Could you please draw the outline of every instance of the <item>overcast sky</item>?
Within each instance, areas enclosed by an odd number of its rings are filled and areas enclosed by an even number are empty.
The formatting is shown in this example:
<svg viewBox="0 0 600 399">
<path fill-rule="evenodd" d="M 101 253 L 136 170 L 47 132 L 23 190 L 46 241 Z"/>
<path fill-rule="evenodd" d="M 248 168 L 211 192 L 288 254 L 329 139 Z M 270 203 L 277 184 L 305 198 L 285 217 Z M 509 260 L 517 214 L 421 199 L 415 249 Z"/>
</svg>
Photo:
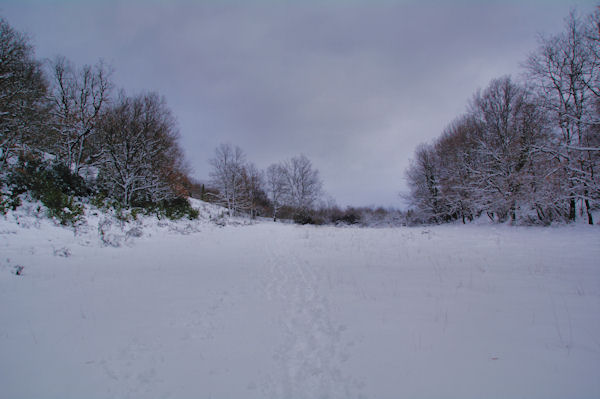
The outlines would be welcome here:
<svg viewBox="0 0 600 399">
<path fill-rule="evenodd" d="M 306 155 L 320 171 L 326 191 L 341 205 L 366 205 L 403 206 L 398 194 L 406 190 L 404 172 L 417 144 L 435 139 L 446 125 L 463 112 L 476 89 L 485 87 L 491 79 L 507 74 L 520 78 L 520 64 L 535 47 L 538 33 L 558 33 L 570 8 L 576 7 L 583 14 L 590 13 L 597 1 L 522 0 L 504 1 L 396 1 L 390 0 L 310 1 L 222 1 L 0 0 L 0 13 L 14 27 L 29 34 L 40 59 L 63 55 L 80 65 L 93 63 L 102 58 L 114 67 L 113 81 L 130 94 L 151 90 L 164 95 L 178 122 L 183 146 L 194 177 L 206 180 L 215 147 L 223 142 L 239 145 L 259 168 L 301 153 Z"/>
</svg>

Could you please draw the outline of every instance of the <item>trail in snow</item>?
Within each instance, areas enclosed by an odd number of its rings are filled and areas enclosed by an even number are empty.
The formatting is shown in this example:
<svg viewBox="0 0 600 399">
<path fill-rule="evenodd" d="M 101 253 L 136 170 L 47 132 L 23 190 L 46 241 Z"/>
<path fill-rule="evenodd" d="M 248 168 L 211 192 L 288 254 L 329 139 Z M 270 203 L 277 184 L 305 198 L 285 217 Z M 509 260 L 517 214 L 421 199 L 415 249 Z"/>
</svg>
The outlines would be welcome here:
<svg viewBox="0 0 600 399">
<path fill-rule="evenodd" d="M 280 302 L 282 310 L 278 320 L 283 342 L 275 349 L 274 358 L 279 366 L 280 373 L 268 377 L 264 392 L 271 398 L 364 398 L 361 390 L 363 383 L 351 376 L 344 374 L 341 366 L 350 356 L 347 350 L 348 341 L 342 336 L 347 327 L 333 319 L 330 309 L 329 295 L 333 293 L 325 289 L 326 270 L 318 265 L 313 265 L 298 254 L 298 248 L 293 247 L 290 242 L 278 238 L 266 244 L 267 270 L 266 293 L 270 301 Z"/>
</svg>

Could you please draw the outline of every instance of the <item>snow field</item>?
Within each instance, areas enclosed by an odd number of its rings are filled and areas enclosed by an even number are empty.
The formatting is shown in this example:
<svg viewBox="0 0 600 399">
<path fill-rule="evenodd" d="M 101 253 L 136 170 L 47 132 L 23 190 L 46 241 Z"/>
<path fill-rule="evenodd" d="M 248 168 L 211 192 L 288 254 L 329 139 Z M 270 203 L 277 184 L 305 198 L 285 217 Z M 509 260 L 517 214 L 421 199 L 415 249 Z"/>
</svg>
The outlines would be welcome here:
<svg viewBox="0 0 600 399">
<path fill-rule="evenodd" d="M 0 386 L 6 398 L 58 397 L 65 398 L 242 398 L 507 398 L 588 398 L 600 396 L 600 237 L 597 228 L 581 226 L 557 228 L 515 228 L 504 226 L 443 226 L 428 228 L 372 229 L 294 226 L 270 223 L 219 228 L 210 223 L 162 228 L 144 225 L 144 234 L 116 249 L 101 243 L 91 232 L 74 233 L 42 220 L 25 227 L 26 217 L 19 226 L 9 219 L 0 220 Z M 15 264 L 26 266 L 21 277 L 12 273 Z"/>
</svg>

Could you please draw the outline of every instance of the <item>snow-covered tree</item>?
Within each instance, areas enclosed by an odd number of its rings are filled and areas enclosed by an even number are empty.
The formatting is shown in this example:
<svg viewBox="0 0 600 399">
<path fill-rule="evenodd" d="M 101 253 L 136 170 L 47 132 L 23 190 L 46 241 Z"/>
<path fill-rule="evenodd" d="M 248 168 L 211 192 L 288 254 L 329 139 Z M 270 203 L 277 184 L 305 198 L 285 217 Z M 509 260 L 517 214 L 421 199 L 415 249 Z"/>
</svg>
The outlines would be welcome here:
<svg viewBox="0 0 600 399">
<path fill-rule="evenodd" d="M 517 209 L 521 206 L 529 186 L 526 181 L 532 169 L 525 167 L 532 162 L 536 146 L 540 145 L 544 127 L 541 122 L 542 117 L 535 104 L 530 101 L 528 92 L 525 88 L 516 84 L 508 77 L 493 80 L 484 91 L 475 95 L 472 101 L 470 113 L 475 126 L 473 138 L 476 146 L 477 160 L 471 167 L 472 189 L 479 191 L 472 194 L 480 199 L 482 208 L 502 221 L 510 217 L 512 221 L 516 220 Z"/>
<path fill-rule="evenodd" d="M 177 133 L 174 119 L 164 100 L 154 93 L 130 97 L 122 96 L 119 100 L 103 114 L 99 124 L 98 134 L 101 144 L 98 163 L 99 169 L 99 184 L 112 196 L 119 200 L 123 205 L 128 206 L 136 204 L 153 203 L 174 198 L 178 194 L 176 189 L 177 179 L 183 172 L 181 168 L 181 151 L 177 143 Z"/>
<path fill-rule="evenodd" d="M 528 76 L 536 89 L 545 100 L 543 105 L 554 122 L 554 140 L 544 149 L 554 155 L 557 165 L 561 165 L 565 188 L 564 199 L 569 205 L 569 220 L 576 220 L 577 201 L 586 212 L 588 222 L 593 225 L 592 210 L 600 182 L 598 178 L 599 169 L 597 153 L 600 149 L 595 141 L 594 127 L 599 120 L 595 103 L 600 95 L 600 60 L 598 56 L 598 13 L 594 14 L 587 24 L 572 11 L 566 20 L 564 32 L 554 36 L 541 38 L 539 47 L 529 58 L 527 62 Z"/>
<path fill-rule="evenodd" d="M 111 71 L 102 61 L 93 66 L 86 65 L 81 68 L 77 68 L 63 57 L 57 57 L 51 64 L 50 69 L 56 143 L 55 150 L 63 163 L 70 167 L 75 173 L 79 173 L 81 167 L 92 162 L 96 154 L 91 144 L 91 139 L 96 130 L 103 108 L 107 106 L 111 87 L 110 77 Z"/>
<path fill-rule="evenodd" d="M 47 122 L 47 113 L 48 103 L 46 95 L 47 87 L 39 62 L 34 59 L 34 52 L 26 37 L 11 27 L 4 19 L 0 18 L 0 170 L 4 168 L 11 157 L 28 152 L 30 148 L 42 147 L 45 141 L 44 129 Z"/>
<path fill-rule="evenodd" d="M 406 173 L 406 177 L 410 192 L 408 199 L 411 205 L 417 210 L 419 218 L 425 221 L 440 221 L 443 217 L 442 198 L 440 197 L 439 164 L 437 159 L 437 155 L 432 147 L 428 145 L 422 144 L 416 149 L 415 156 L 411 161 Z"/>
<path fill-rule="evenodd" d="M 322 182 L 319 176 L 318 170 L 313 168 L 311 161 L 305 155 L 301 155 L 292 158 L 282 163 L 285 181 L 285 193 L 286 203 L 295 209 L 297 213 L 301 214 L 310 210 L 320 197 L 322 193 Z"/>
<path fill-rule="evenodd" d="M 285 198 L 286 190 L 285 168 L 281 164 L 277 163 L 269 166 L 266 170 L 266 190 L 273 212 L 273 220 L 276 221 L 279 209 L 283 206 Z"/>
<path fill-rule="evenodd" d="M 220 144 L 215 150 L 215 157 L 209 160 L 212 169 L 209 176 L 212 187 L 218 190 L 218 197 L 221 204 L 227 208 L 230 216 L 232 216 L 241 210 L 247 207 L 245 195 L 244 177 L 246 162 L 246 155 L 240 147 L 229 144 Z"/>
<path fill-rule="evenodd" d="M 470 115 L 464 115 L 456 120 L 447 127 L 434 145 L 435 154 L 430 156 L 436 163 L 434 170 L 439 181 L 439 189 L 437 201 L 441 219 L 446 220 L 460 219 L 464 222 L 472 219 L 481 212 L 482 208 L 480 196 L 473 184 L 474 180 L 473 176 L 475 167 L 478 163 L 477 145 L 475 141 L 476 123 Z"/>
<path fill-rule="evenodd" d="M 253 218 L 257 216 L 259 203 L 264 196 L 264 176 L 261 170 L 259 170 L 253 163 L 249 162 L 244 167 L 242 172 L 243 186 L 243 195 L 245 198 L 245 205 L 251 216 Z"/>
</svg>

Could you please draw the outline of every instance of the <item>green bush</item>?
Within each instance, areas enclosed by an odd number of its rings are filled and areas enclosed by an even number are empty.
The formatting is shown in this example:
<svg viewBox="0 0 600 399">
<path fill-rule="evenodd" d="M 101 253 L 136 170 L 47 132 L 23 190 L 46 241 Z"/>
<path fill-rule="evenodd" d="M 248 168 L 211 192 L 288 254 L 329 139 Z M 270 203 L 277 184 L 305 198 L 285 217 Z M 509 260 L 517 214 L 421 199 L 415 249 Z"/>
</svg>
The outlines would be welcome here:
<svg viewBox="0 0 600 399">
<path fill-rule="evenodd" d="M 57 163 L 48 168 L 45 176 L 58 190 L 67 195 L 81 197 L 86 197 L 92 194 L 92 189 L 88 187 L 84 179 L 80 176 L 74 173 L 65 165 L 61 163 Z"/>
<path fill-rule="evenodd" d="M 177 220 L 186 217 L 191 220 L 199 219 L 199 211 L 193 208 L 187 198 L 178 197 L 170 200 L 164 200 L 154 205 L 154 213 L 160 217 L 164 216 L 171 220 Z"/>
<path fill-rule="evenodd" d="M 77 202 L 76 197 L 89 196 L 93 192 L 86 184 L 84 179 L 70 171 L 68 167 L 58 163 L 52 164 L 36 159 L 28 159 L 19 161 L 17 166 L 9 172 L 8 184 L 13 196 L 17 196 L 28 191 L 33 199 L 40 200 L 48 209 L 49 216 L 57 218 L 63 225 L 72 225 L 81 219 L 83 212 L 83 206 Z"/>
<path fill-rule="evenodd" d="M 59 220 L 62 225 L 75 225 L 81 219 L 84 214 L 83 206 L 77 202 L 72 196 L 68 196 L 57 190 L 55 191 L 50 191 L 46 192 L 41 200 L 48 209 L 48 215 Z"/>
<path fill-rule="evenodd" d="M 100 209 L 113 209 L 117 218 L 124 221 L 137 220 L 139 215 L 154 215 L 160 218 L 167 218 L 173 220 L 185 218 L 192 220 L 199 218 L 199 211 L 193 208 L 187 198 L 179 197 L 173 199 L 156 202 L 136 202 L 128 209 L 118 201 L 109 197 L 104 192 L 98 192 L 90 201 L 90 203 Z"/>
<path fill-rule="evenodd" d="M 82 197 L 89 196 L 93 191 L 86 183 L 84 179 L 76 174 L 72 173 L 68 167 L 60 163 L 52 163 L 44 162 L 38 159 L 29 159 L 25 160 L 20 160 L 18 164 L 9 172 L 8 183 L 13 192 L 22 193 L 30 191 L 36 199 L 40 198 L 43 192 L 50 190 L 57 190 L 65 195 Z"/>
<path fill-rule="evenodd" d="M 299 212 L 301 213 L 296 213 L 293 218 L 294 222 L 294 223 L 303 225 L 308 224 L 314 224 L 314 221 L 311 215 L 308 214 L 303 212 Z"/>
</svg>

